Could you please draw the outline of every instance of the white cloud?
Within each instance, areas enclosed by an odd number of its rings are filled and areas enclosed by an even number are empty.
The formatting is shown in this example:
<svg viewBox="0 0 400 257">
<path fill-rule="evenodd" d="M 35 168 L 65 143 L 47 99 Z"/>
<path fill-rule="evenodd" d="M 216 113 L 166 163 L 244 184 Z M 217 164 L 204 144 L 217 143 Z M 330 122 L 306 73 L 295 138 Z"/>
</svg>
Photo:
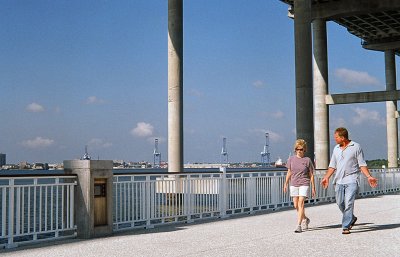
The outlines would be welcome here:
<svg viewBox="0 0 400 257">
<path fill-rule="evenodd" d="M 29 104 L 26 108 L 27 111 L 32 112 L 43 112 L 45 110 L 43 106 L 37 103 L 33 102 L 34 103 Z"/>
<path fill-rule="evenodd" d="M 196 130 L 192 128 L 186 128 L 184 132 L 186 134 L 191 134 L 192 135 L 196 133 Z"/>
<path fill-rule="evenodd" d="M 347 127 L 347 125 L 345 119 L 341 117 L 338 118 L 334 117 L 331 123 L 332 124 L 336 125 L 335 126 L 334 129 L 338 128 L 339 127 Z"/>
<path fill-rule="evenodd" d="M 267 118 L 280 119 L 284 118 L 285 117 L 285 113 L 280 110 L 278 110 L 274 112 L 266 111 L 260 112 L 260 115 Z"/>
<path fill-rule="evenodd" d="M 265 133 L 268 133 L 268 135 L 270 142 L 279 142 L 283 141 L 284 137 L 280 134 L 269 130 L 261 129 L 250 129 L 250 133 L 251 132 L 258 134 L 262 134 L 265 138 Z"/>
<path fill-rule="evenodd" d="M 352 108 L 353 112 L 355 112 L 356 116 L 354 116 L 352 120 L 353 124 L 360 124 L 364 123 L 373 124 L 386 125 L 386 124 L 385 120 L 381 117 L 379 112 L 374 110 L 371 111 L 366 109 L 357 107 L 358 108 Z"/>
<path fill-rule="evenodd" d="M 135 128 L 131 130 L 131 134 L 138 137 L 149 137 L 153 135 L 154 128 L 151 124 L 143 122 L 139 122 Z"/>
<path fill-rule="evenodd" d="M 253 86 L 257 88 L 264 88 L 265 87 L 265 83 L 264 82 L 260 80 L 257 80 L 253 82 Z"/>
<path fill-rule="evenodd" d="M 239 144 L 248 144 L 248 141 L 245 139 L 241 137 L 234 137 L 233 140 L 234 143 Z"/>
<path fill-rule="evenodd" d="M 106 102 L 102 99 L 100 99 L 95 96 L 89 96 L 86 101 L 86 104 L 102 104 Z"/>
<path fill-rule="evenodd" d="M 102 139 L 96 138 L 91 139 L 88 143 L 88 145 L 94 148 L 107 148 L 112 146 L 112 143 L 108 142 L 106 142 Z"/>
<path fill-rule="evenodd" d="M 281 111 L 279 110 L 274 113 L 272 113 L 272 117 L 278 119 L 280 119 L 284 117 L 284 113 Z"/>
<path fill-rule="evenodd" d="M 190 95 L 198 97 L 200 97 L 204 96 L 204 93 L 200 91 L 195 89 L 192 89 L 189 91 Z"/>
<path fill-rule="evenodd" d="M 35 139 L 26 140 L 22 142 L 22 145 L 28 148 L 36 149 L 37 148 L 43 148 L 51 146 L 54 142 L 54 140 L 40 137 L 36 137 Z"/>
<path fill-rule="evenodd" d="M 285 140 L 283 140 L 284 138 L 281 134 L 271 131 L 267 131 L 269 134 L 269 138 L 271 141 L 272 142 L 280 142 Z"/>
<path fill-rule="evenodd" d="M 378 86 L 381 84 L 380 83 L 377 78 L 374 77 L 370 75 L 366 72 L 356 71 L 343 68 L 342 68 L 335 70 L 335 74 L 337 78 L 338 78 L 349 86 L 360 86 L 371 85 Z"/>
</svg>

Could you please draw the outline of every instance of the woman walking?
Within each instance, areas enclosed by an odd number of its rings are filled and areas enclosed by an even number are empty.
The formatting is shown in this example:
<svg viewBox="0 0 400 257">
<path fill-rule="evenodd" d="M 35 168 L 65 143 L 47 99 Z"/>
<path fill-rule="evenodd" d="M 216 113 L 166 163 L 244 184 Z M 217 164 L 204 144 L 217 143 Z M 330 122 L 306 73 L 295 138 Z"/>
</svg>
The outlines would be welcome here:
<svg viewBox="0 0 400 257">
<path fill-rule="evenodd" d="M 294 145 L 295 155 L 290 157 L 289 158 L 286 166 L 288 169 L 284 186 L 284 192 L 287 192 L 288 186 L 290 180 L 290 195 L 293 199 L 294 207 L 297 211 L 297 224 L 294 233 L 300 233 L 304 230 L 307 229 L 310 222 L 310 219 L 306 216 L 305 212 L 304 203 L 309 194 L 310 184 L 311 181 L 312 192 L 312 196 L 314 199 L 315 195 L 314 170 L 314 166 L 310 158 L 303 156 L 307 149 L 306 141 L 302 139 L 297 139 Z"/>
</svg>

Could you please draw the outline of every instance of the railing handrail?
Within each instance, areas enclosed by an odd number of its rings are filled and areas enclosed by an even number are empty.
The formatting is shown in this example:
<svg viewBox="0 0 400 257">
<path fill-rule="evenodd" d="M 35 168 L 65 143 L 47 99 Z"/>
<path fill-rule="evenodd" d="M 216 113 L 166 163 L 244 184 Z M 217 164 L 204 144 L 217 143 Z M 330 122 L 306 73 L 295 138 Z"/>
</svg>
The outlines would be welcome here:
<svg viewBox="0 0 400 257">
<path fill-rule="evenodd" d="M 275 209 L 291 206 L 291 199 L 288 192 L 283 194 L 283 186 L 286 175 L 286 170 L 262 171 L 251 170 L 251 172 L 244 172 L 232 173 L 223 171 L 210 173 L 200 172 L 196 173 L 138 174 L 114 175 L 114 225 L 115 230 L 126 229 L 138 227 L 151 227 L 155 224 L 184 221 L 189 222 L 207 217 L 223 217 L 227 215 L 233 215 L 237 213 L 252 212 L 268 209 Z M 385 193 L 393 191 L 400 191 L 400 169 L 370 169 L 372 173 L 380 179 L 378 188 L 370 188 L 365 178 L 360 177 L 360 196 Z M 320 182 L 326 170 L 317 170 L 314 175 L 317 192 L 315 200 L 310 196 L 306 202 L 310 204 L 333 201 L 335 197 L 334 188 L 331 180 L 328 189 L 323 189 Z M 124 204 L 128 203 L 127 208 Z"/>
<path fill-rule="evenodd" d="M 62 174 L 58 175 L 50 174 L 46 174 L 28 175 L 24 174 L 6 175 L 1 175 L 0 173 L 0 179 L 12 179 L 19 178 L 17 179 L 24 178 L 30 179 L 37 178 L 59 178 L 57 177 L 64 178 L 75 178 L 78 176 L 75 174 Z"/>
</svg>

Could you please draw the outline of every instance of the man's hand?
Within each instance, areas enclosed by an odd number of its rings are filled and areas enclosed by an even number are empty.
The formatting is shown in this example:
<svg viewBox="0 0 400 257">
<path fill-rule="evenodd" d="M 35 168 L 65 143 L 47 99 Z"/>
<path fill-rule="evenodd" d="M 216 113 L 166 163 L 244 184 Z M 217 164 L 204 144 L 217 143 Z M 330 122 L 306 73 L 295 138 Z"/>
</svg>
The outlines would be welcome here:
<svg viewBox="0 0 400 257">
<path fill-rule="evenodd" d="M 378 180 L 375 178 L 371 176 L 367 178 L 370 185 L 370 186 L 374 188 L 377 187 L 378 183 Z"/>
<path fill-rule="evenodd" d="M 321 180 L 321 184 L 325 190 L 326 188 L 327 190 L 329 183 L 329 179 L 325 177 Z"/>
<path fill-rule="evenodd" d="M 330 167 L 329 167 L 327 172 L 321 181 L 321 185 L 322 185 L 324 189 L 327 189 L 329 184 L 329 179 L 331 176 L 335 171 L 335 169 Z"/>
</svg>

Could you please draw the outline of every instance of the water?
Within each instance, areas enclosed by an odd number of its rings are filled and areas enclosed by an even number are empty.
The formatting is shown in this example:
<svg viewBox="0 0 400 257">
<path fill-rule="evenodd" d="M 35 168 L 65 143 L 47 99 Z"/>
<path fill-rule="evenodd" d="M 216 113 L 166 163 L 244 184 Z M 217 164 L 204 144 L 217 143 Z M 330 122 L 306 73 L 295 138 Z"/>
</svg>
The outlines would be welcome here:
<svg viewBox="0 0 400 257">
<path fill-rule="evenodd" d="M 21 176 L 44 175 L 65 175 L 64 170 L 0 170 L 0 176 Z M 138 168 L 136 169 L 113 169 L 113 174 L 164 174 L 168 174 L 168 169 L 162 168 Z M 255 172 L 286 171 L 287 169 L 283 167 L 258 167 L 256 168 L 228 168 L 225 170 L 229 173 L 234 172 Z M 190 173 L 197 173 L 206 172 L 210 173 L 214 172 L 216 173 L 220 172 L 218 168 L 185 168 L 184 171 Z"/>
</svg>

